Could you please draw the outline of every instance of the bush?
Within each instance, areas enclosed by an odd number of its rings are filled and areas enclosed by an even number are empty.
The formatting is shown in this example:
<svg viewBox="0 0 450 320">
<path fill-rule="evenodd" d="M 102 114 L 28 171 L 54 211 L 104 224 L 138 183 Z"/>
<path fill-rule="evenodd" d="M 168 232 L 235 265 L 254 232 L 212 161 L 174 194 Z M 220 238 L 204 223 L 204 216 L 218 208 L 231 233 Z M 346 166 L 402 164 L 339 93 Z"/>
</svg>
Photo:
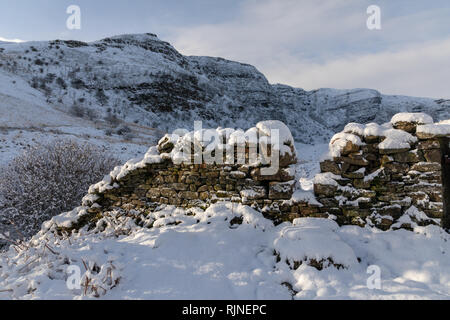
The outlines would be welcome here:
<svg viewBox="0 0 450 320">
<path fill-rule="evenodd" d="M 27 238 L 38 232 L 42 223 L 63 212 L 71 210 L 80 204 L 82 198 L 90 185 L 99 181 L 118 164 L 118 160 L 106 154 L 102 149 L 86 143 L 80 144 L 71 140 L 57 140 L 50 143 L 33 146 L 12 161 L 0 174 L 0 199 L 3 198 L 0 208 L 0 222 L 7 223 L 12 222 Z"/>
<path fill-rule="evenodd" d="M 67 85 L 65 81 L 60 77 L 59 76 L 56 80 L 56 84 L 63 89 L 66 89 L 67 87 Z"/>
<path fill-rule="evenodd" d="M 88 119 L 92 121 L 96 120 L 97 118 L 98 120 L 98 115 L 96 111 L 92 109 L 86 109 L 85 115 L 87 119 Z"/>
<path fill-rule="evenodd" d="M 132 132 L 131 128 L 125 125 L 123 125 L 117 129 L 116 133 L 119 135 L 123 135 L 128 134 Z"/>
<path fill-rule="evenodd" d="M 85 116 L 86 112 L 86 108 L 83 107 L 77 104 L 74 104 L 70 107 L 69 112 L 72 116 L 73 116 L 77 117 L 82 118 Z"/>
<path fill-rule="evenodd" d="M 108 123 L 113 126 L 116 126 L 120 124 L 121 122 L 121 121 L 115 114 L 109 113 L 105 116 L 104 120 Z"/>
</svg>

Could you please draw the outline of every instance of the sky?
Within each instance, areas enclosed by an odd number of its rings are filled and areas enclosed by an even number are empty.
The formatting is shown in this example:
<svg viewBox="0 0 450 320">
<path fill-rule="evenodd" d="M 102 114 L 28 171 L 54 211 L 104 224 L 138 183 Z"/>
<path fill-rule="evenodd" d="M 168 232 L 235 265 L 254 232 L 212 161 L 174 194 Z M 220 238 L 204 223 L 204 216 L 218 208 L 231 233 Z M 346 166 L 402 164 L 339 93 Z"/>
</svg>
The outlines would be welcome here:
<svg viewBox="0 0 450 320">
<path fill-rule="evenodd" d="M 450 0 L 226 0 L 113 0 L 0 0 L 0 40 L 40 40 L 69 39 L 92 41 L 117 34 L 150 32 L 169 42 L 182 54 L 216 56 L 251 64 L 263 72 L 271 83 L 281 83 L 309 90 L 326 87 L 343 89 L 356 88 L 372 88 L 387 94 L 393 94 L 439 98 L 450 98 Z M 65 12 L 70 5 L 78 5 L 81 10 L 81 30 L 70 30 L 65 26 L 69 15 Z M 369 16 L 366 9 L 374 4 L 380 8 L 381 30 L 369 30 L 366 23 Z"/>
</svg>

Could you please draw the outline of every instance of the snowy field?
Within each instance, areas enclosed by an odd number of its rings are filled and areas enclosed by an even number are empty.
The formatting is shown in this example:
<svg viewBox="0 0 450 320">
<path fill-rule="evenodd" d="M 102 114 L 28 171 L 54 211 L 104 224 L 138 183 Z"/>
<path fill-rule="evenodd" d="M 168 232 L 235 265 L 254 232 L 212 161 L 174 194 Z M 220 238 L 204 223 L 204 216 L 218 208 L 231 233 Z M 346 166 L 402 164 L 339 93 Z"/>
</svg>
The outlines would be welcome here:
<svg viewBox="0 0 450 320">
<path fill-rule="evenodd" d="M 414 231 L 398 230 L 381 231 L 370 227 L 345 226 L 340 228 L 332 219 L 303 218 L 276 226 L 250 207 L 231 203 L 220 203 L 212 206 L 205 211 L 197 208 L 188 210 L 163 205 L 146 217 L 131 214 L 126 216 L 118 212 L 107 212 L 95 229 L 70 236 L 56 237 L 48 230 L 50 223 L 29 243 L 13 248 L 0 256 L 0 299 L 239 299 L 450 299 L 450 235 L 437 226 L 419 227 L 413 223 Z M 296 144 L 299 160 L 297 176 L 303 189 L 310 190 L 312 177 L 319 170 L 317 161 L 327 150 L 327 145 L 312 146 Z M 73 283 L 73 267 L 80 271 L 79 288 L 67 286 Z M 379 270 L 380 286 L 373 287 L 373 270 Z M 54 221 L 64 221 L 64 215 Z M 412 209 L 409 214 L 419 214 Z"/>
<path fill-rule="evenodd" d="M 97 296 L 103 299 L 450 299 L 450 236 L 437 226 L 415 227 L 413 232 L 404 230 L 382 232 L 376 229 L 351 226 L 340 227 L 332 220 L 308 218 L 298 219 L 275 227 L 258 212 L 246 206 L 221 202 L 204 211 L 199 209 L 187 211 L 168 206 L 160 208 L 145 219 L 143 228 L 135 225 L 133 217 L 125 217 L 111 211 L 99 222 L 96 229 L 66 238 L 55 238 L 51 233 L 40 232 L 26 248 L 9 251 L 0 257 L 0 299 L 88 299 Z M 69 290 L 67 284 L 69 266 L 77 266 L 81 272 L 82 288 Z M 368 267 L 375 265 L 380 269 L 381 288 L 368 289 Z M 242 224 L 232 224 L 234 217 L 242 218 Z"/>
</svg>

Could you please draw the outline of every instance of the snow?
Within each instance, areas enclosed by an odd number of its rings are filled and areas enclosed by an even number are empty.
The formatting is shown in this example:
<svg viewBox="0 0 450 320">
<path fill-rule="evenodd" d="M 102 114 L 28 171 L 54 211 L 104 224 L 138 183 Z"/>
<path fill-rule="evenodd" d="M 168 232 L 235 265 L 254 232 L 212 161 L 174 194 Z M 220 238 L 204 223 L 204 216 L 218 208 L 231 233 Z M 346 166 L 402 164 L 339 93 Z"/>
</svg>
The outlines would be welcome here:
<svg viewBox="0 0 450 320">
<path fill-rule="evenodd" d="M 325 172 L 327 173 L 320 173 L 315 175 L 314 180 L 314 184 L 323 185 L 339 186 L 337 185 L 339 184 L 335 181 L 343 178 L 330 172 Z"/>
<path fill-rule="evenodd" d="M 263 135 L 270 137 L 274 131 L 278 132 L 280 144 L 294 145 L 294 140 L 291 133 L 289 129 L 283 122 L 275 120 L 268 120 L 270 121 L 265 121 L 259 122 L 256 126 L 257 129 L 259 129 L 260 134 Z"/>
<path fill-rule="evenodd" d="M 395 125 L 400 122 L 406 122 L 418 124 L 430 124 L 434 122 L 432 117 L 427 114 L 423 113 L 399 113 L 395 115 L 394 115 L 390 122 L 394 125 Z"/>
<path fill-rule="evenodd" d="M 393 129 L 390 124 L 379 125 L 375 123 L 370 123 L 366 125 L 354 123 L 350 123 L 345 127 L 343 132 L 336 134 L 333 138 L 330 144 L 330 156 L 339 157 L 348 140 L 357 145 L 363 144 L 358 140 L 354 134 L 364 137 L 373 136 L 385 138 L 379 145 L 379 149 L 383 150 L 390 149 L 406 149 L 410 148 L 411 144 L 417 142 L 417 138 L 402 130 Z M 424 114 L 406 113 L 397 114 L 393 119 L 397 121 L 404 121 L 399 119 L 417 119 L 414 121 L 427 121 L 428 116 Z"/>
<path fill-rule="evenodd" d="M 444 122 L 443 123 L 431 124 L 418 126 L 417 129 L 417 133 L 420 133 L 434 136 L 439 137 L 446 136 L 450 136 L 450 123 Z"/>
<path fill-rule="evenodd" d="M 392 149 L 408 149 L 411 147 L 411 143 L 414 143 L 418 141 L 418 139 L 410 134 L 402 130 L 393 129 L 389 129 L 384 132 L 386 139 L 382 141 L 379 145 L 379 150 Z"/>
<path fill-rule="evenodd" d="M 385 132 L 387 128 L 391 128 L 387 124 L 383 125 L 380 125 L 376 123 L 370 123 L 366 125 L 357 123 L 348 123 L 350 124 L 346 125 L 343 131 L 345 133 L 352 133 L 358 135 L 362 137 L 372 136 L 383 137 Z"/>
<path fill-rule="evenodd" d="M 292 299 L 327 299 L 450 299 L 450 236 L 437 226 L 413 227 L 413 232 L 404 230 L 390 230 L 385 232 L 369 227 L 345 226 L 340 228 L 332 219 L 302 218 L 276 226 L 250 207 L 229 203 L 219 203 L 204 211 L 197 208 L 186 211 L 169 206 L 162 206 L 143 218 L 142 226 L 137 226 L 132 212 L 127 215 L 111 212 L 98 222 L 96 228 L 89 231 L 85 229 L 68 237 L 57 237 L 48 231 L 36 235 L 31 242 L 17 252 L 13 249 L 0 255 L 0 299 L 91 299 L 97 296 L 101 299 L 192 299 L 196 300 L 223 299 Z M 97 293 L 89 285 L 86 295 L 83 288 L 69 290 L 66 284 L 69 266 L 79 266 L 83 281 L 89 279 L 89 283 L 97 288 Z M 381 288 L 372 290 L 367 287 L 368 267 L 376 265 L 381 271 Z M 242 217 L 242 224 L 230 225 L 234 217 Z M 316 269 L 312 260 L 322 263 L 323 270 Z M 291 292 L 281 283 L 290 283 L 295 292 Z M 65 224 L 63 216 L 59 222 Z"/>
<path fill-rule="evenodd" d="M 340 133 L 335 134 L 332 138 L 329 145 L 330 150 L 329 155 L 332 157 L 340 157 L 342 151 L 346 145 L 350 142 L 356 146 L 360 146 L 364 144 L 359 136 L 352 134 L 344 132 L 340 132 Z"/>
<path fill-rule="evenodd" d="M 302 202 L 320 207 L 324 206 L 319 202 L 318 202 L 313 192 L 312 191 L 300 190 L 296 190 L 290 200 L 294 202 L 294 203 L 298 203 Z"/>
<path fill-rule="evenodd" d="M 370 182 L 374 180 L 375 178 L 379 176 L 379 174 L 383 172 L 384 170 L 384 168 L 379 168 L 381 169 L 378 169 L 372 173 L 364 177 L 364 182 Z"/>
<path fill-rule="evenodd" d="M 330 258 L 337 264 L 341 264 L 347 268 L 357 264 L 357 258 L 351 248 L 340 239 L 336 232 L 339 228 L 335 221 L 329 220 L 313 218 L 302 218 L 293 221 L 293 225 L 284 227 L 280 232 L 274 243 L 275 250 L 279 253 L 282 261 L 298 262 L 312 260 L 321 261 Z M 322 239 L 328 239 L 325 241 Z"/>
<path fill-rule="evenodd" d="M 138 158 L 132 159 L 126 162 L 123 166 L 119 166 L 115 168 L 112 172 L 105 176 L 103 180 L 94 185 L 90 186 L 89 190 L 89 194 L 104 193 L 102 192 L 120 187 L 113 181 L 115 180 L 119 181 L 125 177 L 131 172 L 141 168 L 145 168 L 148 164 L 161 163 L 163 160 L 162 155 L 160 155 L 156 146 L 152 146 L 146 153 L 143 158 Z"/>
</svg>

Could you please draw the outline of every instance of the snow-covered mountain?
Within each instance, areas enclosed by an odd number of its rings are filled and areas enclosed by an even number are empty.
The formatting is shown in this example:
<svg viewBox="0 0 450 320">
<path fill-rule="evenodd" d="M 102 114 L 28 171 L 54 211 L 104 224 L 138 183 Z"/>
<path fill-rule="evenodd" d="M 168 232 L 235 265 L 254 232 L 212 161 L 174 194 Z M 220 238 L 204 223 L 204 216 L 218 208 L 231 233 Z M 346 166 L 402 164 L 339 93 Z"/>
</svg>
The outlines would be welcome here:
<svg viewBox="0 0 450 320">
<path fill-rule="evenodd" d="M 167 131 L 179 128 L 192 128 L 194 120 L 203 120 L 205 126 L 239 127 L 245 128 L 261 120 L 274 119 L 283 121 L 290 127 L 296 141 L 306 143 L 326 142 L 334 132 L 341 130 L 348 122 L 387 122 L 396 112 L 426 112 L 437 120 L 450 118 L 450 101 L 398 96 L 386 96 L 375 90 L 363 89 L 344 90 L 324 89 L 309 91 L 278 84 L 270 84 L 262 73 L 251 65 L 210 57 L 184 56 L 168 43 L 160 40 L 153 34 L 138 34 L 117 36 L 90 43 L 75 41 L 56 41 L 17 43 L 0 43 L 0 72 L 16 77 L 44 95 L 48 105 L 66 112 L 74 105 L 93 111 L 101 119 L 111 113 L 128 122 Z"/>
</svg>

